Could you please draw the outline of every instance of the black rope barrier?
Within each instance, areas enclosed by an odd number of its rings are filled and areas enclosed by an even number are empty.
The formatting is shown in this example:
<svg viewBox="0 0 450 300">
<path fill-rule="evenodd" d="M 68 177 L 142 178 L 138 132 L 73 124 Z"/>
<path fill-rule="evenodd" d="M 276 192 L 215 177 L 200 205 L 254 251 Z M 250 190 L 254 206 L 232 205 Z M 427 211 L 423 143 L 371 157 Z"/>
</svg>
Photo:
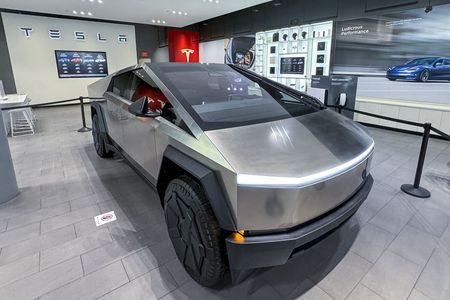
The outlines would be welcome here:
<svg viewBox="0 0 450 300">
<path fill-rule="evenodd" d="M 423 132 L 421 147 L 416 170 L 414 182 L 413 184 L 404 184 L 400 187 L 402 191 L 406 193 L 415 197 L 424 198 L 428 198 L 432 195 L 428 190 L 420 186 L 427 149 L 431 131 L 433 131 L 445 139 L 450 140 L 450 135 L 447 134 L 438 129 L 434 128 L 431 123 L 420 123 L 404 120 L 389 117 L 371 113 L 361 111 L 349 108 L 339 105 L 327 105 L 327 107 L 336 108 L 340 114 L 345 110 L 377 118 L 386 120 L 424 128 L 424 134 Z"/>
<path fill-rule="evenodd" d="M 365 112 L 353 109 L 338 105 L 329 105 L 326 107 L 334 108 L 338 109 L 339 114 L 340 113 L 344 110 L 350 111 L 356 113 L 363 114 L 369 116 L 386 120 L 390 121 L 397 122 L 413 126 L 423 127 L 426 125 L 424 124 L 411 121 L 403 120 L 385 116 Z"/>
<path fill-rule="evenodd" d="M 35 104 L 24 105 L 7 107 L 3 108 L 0 109 L 2 111 L 8 111 L 18 109 L 27 108 L 31 108 L 50 107 L 56 104 L 66 103 L 76 101 L 80 101 L 80 105 L 82 121 L 82 127 L 77 131 L 80 132 L 88 132 L 92 130 L 92 129 L 86 126 L 86 121 L 84 107 L 84 101 L 85 99 L 94 100 L 104 100 L 104 98 L 102 97 L 89 97 L 79 96 L 81 97 L 69 99 L 50 102 Z"/>
</svg>

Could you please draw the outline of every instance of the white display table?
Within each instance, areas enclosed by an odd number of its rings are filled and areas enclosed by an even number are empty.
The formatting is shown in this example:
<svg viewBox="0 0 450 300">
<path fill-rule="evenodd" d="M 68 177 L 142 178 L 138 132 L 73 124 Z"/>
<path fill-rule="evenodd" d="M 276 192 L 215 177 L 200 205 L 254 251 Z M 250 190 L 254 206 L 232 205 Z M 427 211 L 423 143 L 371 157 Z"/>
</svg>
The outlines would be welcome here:
<svg viewBox="0 0 450 300">
<path fill-rule="evenodd" d="M 6 99 L 0 99 L 0 109 L 8 107 L 11 107 L 25 105 L 27 101 L 27 94 L 8 94 Z M 8 111 L 2 111 L 3 115 L 3 119 L 5 127 L 7 133 L 9 133 L 10 129 L 10 120 Z"/>
</svg>

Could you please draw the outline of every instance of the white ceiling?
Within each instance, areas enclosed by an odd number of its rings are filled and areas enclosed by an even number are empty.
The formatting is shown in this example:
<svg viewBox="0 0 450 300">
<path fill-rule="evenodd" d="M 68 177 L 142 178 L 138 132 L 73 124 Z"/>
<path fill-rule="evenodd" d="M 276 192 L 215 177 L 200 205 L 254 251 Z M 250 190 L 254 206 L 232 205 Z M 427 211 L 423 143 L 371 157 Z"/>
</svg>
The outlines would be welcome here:
<svg viewBox="0 0 450 300">
<path fill-rule="evenodd" d="M 206 20 L 211 18 L 269 1 L 271 0 L 0 0 L 0 8 L 19 10 L 34 12 L 82 17 L 109 20 L 170 26 L 181 27 Z M 82 10 L 86 14 L 83 16 L 79 15 Z M 87 16 L 88 12 L 92 13 L 92 16 Z M 159 19 L 161 23 L 156 23 Z M 77 12 L 76 16 L 73 11 Z M 181 16 L 178 12 L 182 12 Z"/>
</svg>

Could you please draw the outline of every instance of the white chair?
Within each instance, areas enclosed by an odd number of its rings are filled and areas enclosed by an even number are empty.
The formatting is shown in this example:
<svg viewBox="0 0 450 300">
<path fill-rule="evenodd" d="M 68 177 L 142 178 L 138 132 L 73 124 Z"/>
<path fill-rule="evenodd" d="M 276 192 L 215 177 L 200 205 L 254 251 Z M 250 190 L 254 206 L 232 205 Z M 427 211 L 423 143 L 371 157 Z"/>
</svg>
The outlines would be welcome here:
<svg viewBox="0 0 450 300">
<path fill-rule="evenodd" d="M 34 122 L 34 116 L 31 108 L 20 108 L 18 109 L 14 109 L 9 111 L 10 122 L 11 126 L 11 136 L 13 137 L 27 135 L 32 135 L 35 133 Z"/>
</svg>

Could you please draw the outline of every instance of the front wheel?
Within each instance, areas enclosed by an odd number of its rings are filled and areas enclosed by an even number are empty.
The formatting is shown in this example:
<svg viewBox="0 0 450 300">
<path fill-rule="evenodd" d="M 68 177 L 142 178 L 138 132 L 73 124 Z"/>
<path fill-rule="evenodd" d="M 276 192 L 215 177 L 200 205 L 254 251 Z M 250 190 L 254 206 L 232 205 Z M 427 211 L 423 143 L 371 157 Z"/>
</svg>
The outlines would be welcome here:
<svg viewBox="0 0 450 300">
<path fill-rule="evenodd" d="M 214 214 L 207 198 L 201 186 L 195 181 L 185 175 L 171 181 L 168 186 L 165 193 L 164 202 L 165 217 L 168 228 L 169 235 L 178 258 L 186 270 L 193 279 L 204 286 L 211 287 L 215 286 L 221 282 L 227 270 L 227 264 L 225 252 L 225 244 L 220 227 Z"/>
<path fill-rule="evenodd" d="M 430 76 L 430 74 L 428 70 L 424 70 L 420 73 L 419 80 L 419 81 L 424 82 L 428 81 Z"/>
<path fill-rule="evenodd" d="M 99 119 L 97 114 L 94 114 L 92 120 L 92 132 L 94 143 L 94 145 L 96 152 L 100 157 L 105 158 L 111 157 L 113 153 L 107 149 L 106 143 L 107 145 L 105 134 L 103 134 L 100 130 L 99 123 Z"/>
<path fill-rule="evenodd" d="M 391 81 L 395 81 L 397 79 L 393 78 L 387 78 Z"/>
</svg>

